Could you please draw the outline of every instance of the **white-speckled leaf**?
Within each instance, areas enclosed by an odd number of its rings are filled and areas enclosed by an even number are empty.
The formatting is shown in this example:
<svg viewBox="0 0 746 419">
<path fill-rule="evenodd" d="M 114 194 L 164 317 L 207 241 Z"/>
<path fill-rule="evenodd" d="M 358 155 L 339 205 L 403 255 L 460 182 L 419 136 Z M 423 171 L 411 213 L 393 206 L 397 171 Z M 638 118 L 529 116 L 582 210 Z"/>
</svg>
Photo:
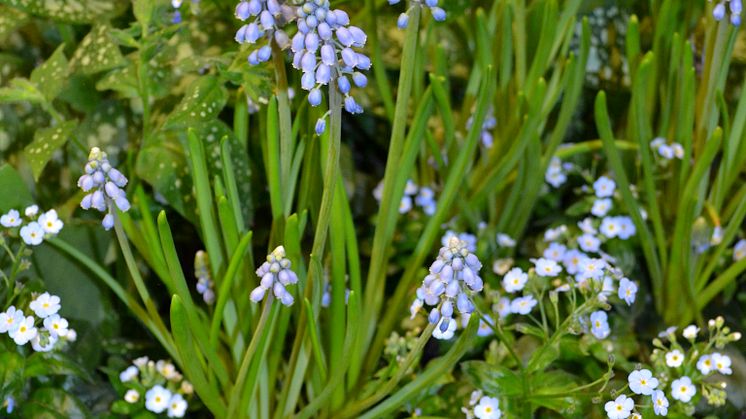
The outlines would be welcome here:
<svg viewBox="0 0 746 419">
<path fill-rule="evenodd" d="M 31 82 L 35 84 L 37 88 L 43 95 L 48 102 L 53 101 L 61 91 L 67 79 L 68 71 L 68 61 L 64 54 L 64 44 L 59 46 L 51 56 L 42 64 L 33 70 L 30 77 Z"/>
<path fill-rule="evenodd" d="M 112 39 L 110 35 L 111 28 L 106 25 L 99 25 L 92 28 L 88 34 L 80 43 L 71 60 L 71 71 L 90 75 L 96 73 L 118 67 L 124 64 L 124 60 L 118 46 Z"/>
<path fill-rule="evenodd" d="M 227 100 L 227 92 L 216 77 L 210 76 L 206 76 L 200 78 L 191 85 L 185 94 L 183 99 L 169 116 L 163 127 L 165 129 L 183 129 L 195 126 L 215 119 L 224 106 Z"/>
<path fill-rule="evenodd" d="M 128 7 L 130 2 L 123 0 L 0 0 L 0 4 L 4 4 L 12 7 L 17 8 L 34 15 L 59 21 L 74 23 L 84 23 L 99 22 L 103 20 L 107 20 L 125 11 Z"/>
<path fill-rule="evenodd" d="M 129 66 L 115 69 L 106 74 L 102 79 L 97 82 L 96 89 L 100 91 L 111 90 L 118 92 L 124 96 L 129 98 L 138 97 L 138 83 L 134 66 L 131 62 Z"/>
<path fill-rule="evenodd" d="M 2 5 L 0 5 L 0 42 L 4 41 L 9 35 L 28 22 L 29 16 L 25 13 L 17 9 Z"/>
<path fill-rule="evenodd" d="M 51 158 L 54 152 L 65 144 L 77 125 L 77 121 L 66 121 L 57 126 L 38 130 L 35 134 L 33 142 L 25 148 L 24 154 L 32 169 L 36 181 Z"/>
<path fill-rule="evenodd" d="M 10 82 L 8 87 L 0 88 L 0 103 L 5 102 L 20 102 L 25 101 L 33 103 L 43 102 L 44 98 L 41 92 L 39 92 L 35 85 L 25 78 L 13 78 Z"/>
</svg>

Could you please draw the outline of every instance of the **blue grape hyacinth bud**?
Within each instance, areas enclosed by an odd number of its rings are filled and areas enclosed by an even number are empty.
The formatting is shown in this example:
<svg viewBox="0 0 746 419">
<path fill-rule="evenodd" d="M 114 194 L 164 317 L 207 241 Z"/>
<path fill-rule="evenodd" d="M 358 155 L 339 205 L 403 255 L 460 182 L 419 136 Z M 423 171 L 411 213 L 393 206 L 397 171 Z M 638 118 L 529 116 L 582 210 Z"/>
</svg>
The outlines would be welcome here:
<svg viewBox="0 0 746 419">
<path fill-rule="evenodd" d="M 726 18 L 727 15 L 730 14 L 730 22 L 735 26 L 740 26 L 742 10 L 742 0 L 719 0 L 713 9 L 713 16 L 716 21 L 720 21 Z"/>
<path fill-rule="evenodd" d="M 106 212 L 102 224 L 107 231 L 114 226 L 114 219 L 113 215 L 116 207 L 123 212 L 127 212 L 130 208 L 130 204 L 123 189 L 128 181 L 126 177 L 109 163 L 107 154 L 95 146 L 89 153 L 88 162 L 85 167 L 85 174 L 80 177 L 77 184 L 86 193 L 81 202 L 81 207 L 86 210 L 93 208 L 101 212 Z"/>
<path fill-rule="evenodd" d="M 291 293 L 287 290 L 286 286 L 298 283 L 298 277 L 291 269 L 291 262 L 286 256 L 285 250 L 283 246 L 278 246 L 267 257 L 265 262 L 257 269 L 256 273 L 260 280 L 260 285 L 253 290 L 250 295 L 251 301 L 257 303 L 263 300 L 267 291 L 271 290 L 276 298 L 285 306 L 291 306 L 294 302 L 294 298 Z"/>
<path fill-rule="evenodd" d="M 443 8 L 439 7 L 439 0 L 412 0 L 411 3 L 412 6 L 403 13 L 400 14 L 397 20 L 397 25 L 399 29 L 407 29 L 409 22 L 409 13 L 413 7 L 425 7 L 429 9 L 435 21 L 440 22 L 446 21 L 447 13 Z M 399 0 L 389 0 L 389 5 L 395 5 L 399 3 Z"/>
<path fill-rule="evenodd" d="M 441 248 L 438 256 L 429 269 L 430 273 L 425 277 L 422 284 L 417 290 L 417 296 L 412 306 L 414 310 L 424 305 L 433 306 L 428 315 L 428 321 L 432 324 L 437 324 L 442 321 L 441 326 L 448 328 L 456 310 L 463 315 L 471 314 L 475 309 L 472 300 L 472 295 L 479 292 L 483 289 L 483 282 L 479 275 L 482 265 L 476 256 L 469 251 L 467 243 L 455 235 L 451 235 L 445 246 Z"/>
</svg>

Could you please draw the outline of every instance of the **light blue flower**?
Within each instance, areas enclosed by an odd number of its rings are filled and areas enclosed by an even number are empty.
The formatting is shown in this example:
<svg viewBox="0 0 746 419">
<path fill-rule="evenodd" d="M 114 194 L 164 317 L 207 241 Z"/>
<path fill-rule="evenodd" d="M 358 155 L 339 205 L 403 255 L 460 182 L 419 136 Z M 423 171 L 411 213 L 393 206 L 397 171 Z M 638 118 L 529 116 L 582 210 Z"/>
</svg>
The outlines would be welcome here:
<svg viewBox="0 0 746 419">
<path fill-rule="evenodd" d="M 285 250 L 283 246 L 278 246 L 272 253 L 268 255 L 265 262 L 256 270 L 257 276 L 261 278 L 260 283 L 250 294 L 250 300 L 256 303 L 263 300 L 267 291 L 271 289 L 276 298 L 280 300 L 283 305 L 288 306 L 294 304 L 294 298 L 286 288 L 289 284 L 296 284 L 298 281 L 298 277 L 291 269 L 291 262 L 286 256 Z"/>
<path fill-rule="evenodd" d="M 638 288 L 636 284 L 632 281 L 627 278 L 622 278 L 619 283 L 618 296 L 629 305 L 635 302 L 636 295 Z"/>
<path fill-rule="evenodd" d="M 511 312 L 517 314 L 525 315 L 529 314 L 538 302 L 533 296 L 529 295 L 514 299 L 511 303 Z"/>
<path fill-rule="evenodd" d="M 608 316 L 606 312 L 602 311 L 596 311 L 590 315 L 591 333 L 598 339 L 604 339 L 608 337 L 610 333 L 610 330 L 608 322 Z"/>
<path fill-rule="evenodd" d="M 412 0 L 410 9 L 400 15 L 397 22 L 397 26 L 401 29 L 405 29 L 408 25 L 408 15 L 411 11 L 411 7 L 425 7 L 429 9 L 432 14 L 434 20 L 441 22 L 445 21 L 447 17 L 447 14 L 445 10 L 438 6 L 439 2 L 438 0 Z M 397 5 L 401 0 L 388 0 L 389 5 Z"/>
<path fill-rule="evenodd" d="M 128 182 L 126 177 L 109 163 L 107 154 L 95 146 L 89 153 L 88 162 L 85 167 L 85 174 L 78 179 L 78 186 L 86 193 L 81 202 L 81 207 L 86 210 L 93 208 L 101 212 L 106 212 L 102 224 L 107 231 L 114 226 L 113 214 L 117 207 L 121 212 L 127 212 L 130 208 L 130 204 L 123 189 Z"/>
<path fill-rule="evenodd" d="M 611 179 L 605 176 L 601 176 L 594 182 L 593 187 L 595 194 L 598 198 L 604 198 L 612 196 L 614 193 L 616 186 L 615 182 Z"/>
</svg>

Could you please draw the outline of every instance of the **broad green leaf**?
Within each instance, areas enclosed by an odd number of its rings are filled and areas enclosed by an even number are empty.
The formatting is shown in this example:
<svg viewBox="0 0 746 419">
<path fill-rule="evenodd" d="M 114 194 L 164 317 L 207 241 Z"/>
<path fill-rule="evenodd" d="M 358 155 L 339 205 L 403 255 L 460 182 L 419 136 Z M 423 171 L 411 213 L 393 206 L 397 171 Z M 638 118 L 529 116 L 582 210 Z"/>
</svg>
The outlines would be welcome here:
<svg viewBox="0 0 746 419">
<path fill-rule="evenodd" d="M 37 88 L 48 102 L 52 102 L 57 96 L 63 88 L 67 78 L 68 72 L 68 61 L 64 54 L 64 50 L 65 44 L 59 46 L 51 56 L 42 64 L 33 70 L 30 77 L 30 81 L 35 84 Z"/>
<path fill-rule="evenodd" d="M 42 376 L 61 375 L 73 375 L 92 382 L 92 378 L 86 370 L 71 359 L 60 353 L 50 352 L 37 352 L 32 354 L 27 358 L 24 373 L 24 378 L 29 378 Z"/>
<path fill-rule="evenodd" d="M 101 91 L 112 90 L 117 92 L 128 98 L 133 98 L 138 96 L 138 80 L 134 64 L 131 64 L 125 67 L 115 69 L 106 74 L 96 85 L 96 89 Z"/>
<path fill-rule="evenodd" d="M 146 29 L 149 25 L 152 17 L 154 6 L 154 0 L 133 0 L 133 12 L 138 22 Z"/>
<path fill-rule="evenodd" d="M 493 365 L 483 361 L 468 361 L 461 363 L 461 367 L 468 381 L 472 383 L 476 388 L 480 388 L 488 394 L 510 397 L 522 394 L 522 378 L 516 373 L 507 368 L 497 365 Z"/>
<path fill-rule="evenodd" d="M 110 36 L 111 28 L 107 25 L 98 25 L 93 27 L 86 37 L 81 41 L 71 60 L 71 71 L 84 74 L 92 74 L 118 67 L 124 64 L 124 59 L 117 45 Z"/>
<path fill-rule="evenodd" d="M 11 209 L 15 209 L 20 210 L 33 203 L 33 199 L 21 176 L 17 173 L 13 167 L 8 164 L 3 164 L 0 168 L 0 212 L 4 213 Z"/>
<path fill-rule="evenodd" d="M 24 151 L 26 158 L 30 164 L 35 178 L 37 180 L 48 162 L 51 158 L 54 152 L 65 144 L 77 125 L 77 121 L 64 121 L 61 125 L 40 130 L 36 132 L 33 142 L 26 147 Z"/>
<path fill-rule="evenodd" d="M 0 42 L 4 41 L 9 35 L 19 28 L 27 23 L 29 19 L 28 15 L 17 9 L 1 5 L 0 6 Z"/>
<path fill-rule="evenodd" d="M 206 76 L 200 78 L 191 85 L 185 94 L 183 99 L 170 115 L 164 125 L 163 129 L 193 128 L 199 124 L 209 122 L 216 118 L 225 105 L 228 97 L 226 90 L 217 78 L 212 76 Z M 220 137 L 212 139 L 219 142 Z"/>
<path fill-rule="evenodd" d="M 0 0 L 0 3 L 8 5 L 12 7 L 21 9 L 33 15 L 54 20 L 75 23 L 86 23 L 95 22 L 113 17 L 126 10 L 129 2 L 123 1 L 99 0 Z"/>
<path fill-rule="evenodd" d="M 545 344 L 537 348 L 537 349 L 532 355 L 527 364 L 527 368 L 529 372 L 534 372 L 543 370 L 560 356 L 559 345 L 555 342 L 554 344 L 550 345 Z"/>
<path fill-rule="evenodd" d="M 25 381 L 23 377 L 24 363 L 24 359 L 16 352 L 0 347 L 0 377 L 0 397 L 17 390 L 21 388 Z"/>
<path fill-rule="evenodd" d="M 28 80 L 23 78 L 13 78 L 10 82 L 8 87 L 0 88 L 0 103 L 5 102 L 21 102 L 26 101 L 34 103 L 39 103 L 44 101 L 44 95 L 37 89 L 35 85 Z"/>
<path fill-rule="evenodd" d="M 90 416 L 85 406 L 76 398 L 72 395 L 60 389 L 54 388 L 42 388 L 35 391 L 21 406 L 21 416 L 31 418 L 39 418 L 82 419 Z"/>
</svg>

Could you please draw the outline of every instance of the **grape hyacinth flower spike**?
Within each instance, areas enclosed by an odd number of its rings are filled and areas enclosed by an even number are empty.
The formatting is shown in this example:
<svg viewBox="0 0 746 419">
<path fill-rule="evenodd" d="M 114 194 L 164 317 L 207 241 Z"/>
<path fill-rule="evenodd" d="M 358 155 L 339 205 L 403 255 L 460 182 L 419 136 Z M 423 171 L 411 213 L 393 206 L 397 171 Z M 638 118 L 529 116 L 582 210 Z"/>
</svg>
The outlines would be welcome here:
<svg viewBox="0 0 746 419">
<path fill-rule="evenodd" d="M 275 297 L 280 300 L 283 305 L 290 306 L 294 303 L 294 297 L 287 291 L 285 287 L 298 282 L 298 277 L 291 269 L 291 262 L 286 256 L 285 250 L 283 246 L 279 246 L 267 256 L 266 261 L 257 269 L 256 274 L 261 278 L 260 285 L 253 290 L 250 295 L 251 301 L 257 303 L 263 300 L 267 291 L 271 289 Z"/>
<path fill-rule="evenodd" d="M 256 65 L 269 60 L 272 55 L 271 43 L 273 39 L 280 49 L 286 49 L 289 45 L 289 37 L 283 29 L 285 24 L 293 19 L 294 11 L 291 6 L 283 4 L 277 0 L 242 0 L 237 5 L 235 11 L 235 17 L 245 23 L 237 32 L 234 39 L 240 44 L 255 44 L 265 37 L 269 42 L 249 54 L 248 60 L 251 65 Z"/>
<path fill-rule="evenodd" d="M 439 22 L 442 22 L 446 20 L 447 14 L 439 5 L 439 0 L 413 0 L 412 5 L 407 11 L 401 14 L 397 20 L 397 26 L 401 29 L 406 29 L 409 22 L 409 12 L 411 11 L 411 7 L 425 7 L 429 8 L 435 20 Z M 400 0 L 388 0 L 390 5 L 394 5 L 400 3 Z"/>
<path fill-rule="evenodd" d="M 86 210 L 93 208 L 105 214 L 102 224 L 107 231 L 114 226 L 114 212 L 116 207 L 123 212 L 129 211 L 130 205 L 123 188 L 128 182 L 126 177 L 109 163 L 107 154 L 95 146 L 90 152 L 88 162 L 85 167 L 85 174 L 79 178 L 78 185 L 86 194 L 81 202 L 81 207 Z"/>
<path fill-rule="evenodd" d="M 713 16 L 716 21 L 720 21 L 724 19 L 729 12 L 730 15 L 730 22 L 735 26 L 740 26 L 742 9 L 742 0 L 718 0 L 713 10 Z"/>
<path fill-rule="evenodd" d="M 456 236 L 451 236 L 446 245 L 440 249 L 438 257 L 429 268 L 430 274 L 425 277 L 422 285 L 417 291 L 417 297 L 412 307 L 421 307 L 423 303 L 433 307 L 428 316 L 428 321 L 432 324 L 441 324 L 441 332 L 446 332 L 454 313 L 454 306 L 462 314 L 471 314 L 474 310 L 474 305 L 471 299 L 471 294 L 479 292 L 483 289 L 483 282 L 479 275 L 482 265 L 476 256 L 468 250 L 467 243 Z"/>
</svg>

